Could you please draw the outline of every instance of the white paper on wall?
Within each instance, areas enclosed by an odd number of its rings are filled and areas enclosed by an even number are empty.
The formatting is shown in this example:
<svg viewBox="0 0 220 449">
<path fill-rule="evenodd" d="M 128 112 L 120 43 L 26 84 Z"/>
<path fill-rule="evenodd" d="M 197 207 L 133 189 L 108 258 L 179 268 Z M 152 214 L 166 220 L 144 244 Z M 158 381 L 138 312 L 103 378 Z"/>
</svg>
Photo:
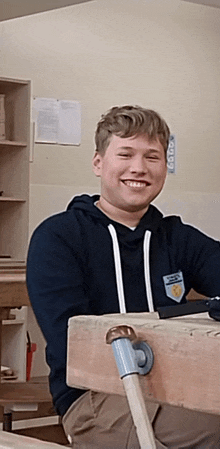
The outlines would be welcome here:
<svg viewBox="0 0 220 449">
<path fill-rule="evenodd" d="M 81 104 L 77 101 L 59 100 L 51 98 L 43 98 L 35 97 L 33 100 L 33 119 L 35 123 L 35 142 L 38 143 L 58 144 L 65 145 L 80 145 L 81 141 Z"/>
</svg>

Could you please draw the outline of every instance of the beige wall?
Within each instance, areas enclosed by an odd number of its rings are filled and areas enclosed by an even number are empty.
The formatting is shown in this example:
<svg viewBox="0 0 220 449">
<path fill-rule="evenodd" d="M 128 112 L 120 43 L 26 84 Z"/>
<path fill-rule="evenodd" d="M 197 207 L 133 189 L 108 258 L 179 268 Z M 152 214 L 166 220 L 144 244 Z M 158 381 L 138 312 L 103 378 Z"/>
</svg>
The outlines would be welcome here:
<svg viewBox="0 0 220 449">
<path fill-rule="evenodd" d="M 44 217 L 64 208 L 72 195 L 82 191 L 98 191 L 98 183 L 91 171 L 90 165 L 94 147 L 93 138 L 95 125 L 101 114 L 112 105 L 130 103 L 138 104 L 158 110 L 167 120 L 172 130 L 177 136 L 178 149 L 177 174 L 168 177 L 164 193 L 158 201 L 163 203 L 163 198 L 172 204 L 170 212 L 175 213 L 183 212 L 175 198 L 188 202 L 199 200 L 202 210 L 211 196 L 215 202 L 219 189 L 220 160 L 219 156 L 220 62 L 220 9 L 183 2 L 179 0 L 99 0 L 87 3 L 0 23 L 1 59 L 0 75 L 31 79 L 33 95 L 81 101 L 82 107 L 82 143 L 80 147 L 66 147 L 50 145 L 35 145 L 34 161 L 31 165 L 31 193 L 30 232 Z M 187 218 L 195 220 L 194 208 Z M 219 205 L 214 202 L 214 209 Z"/>
<path fill-rule="evenodd" d="M 220 140 L 219 115 L 220 111 L 220 9 L 174 0 L 97 0 L 87 3 L 6 22 L 0 24 L 0 75 L 32 80 L 33 96 L 78 100 L 82 105 L 82 144 L 78 147 L 66 147 L 50 145 L 35 145 L 34 161 L 31 165 L 30 233 L 43 218 L 65 208 L 69 200 L 77 192 L 98 192 L 99 185 L 90 168 L 94 145 L 93 140 L 95 125 L 101 114 L 110 107 L 116 104 L 132 103 L 155 109 L 162 114 L 177 137 L 178 149 L 177 174 L 168 176 L 164 192 L 156 202 L 166 213 L 181 214 L 185 221 L 193 223 L 214 237 L 220 238 L 219 222 L 220 214 L 219 204 Z"/>
</svg>

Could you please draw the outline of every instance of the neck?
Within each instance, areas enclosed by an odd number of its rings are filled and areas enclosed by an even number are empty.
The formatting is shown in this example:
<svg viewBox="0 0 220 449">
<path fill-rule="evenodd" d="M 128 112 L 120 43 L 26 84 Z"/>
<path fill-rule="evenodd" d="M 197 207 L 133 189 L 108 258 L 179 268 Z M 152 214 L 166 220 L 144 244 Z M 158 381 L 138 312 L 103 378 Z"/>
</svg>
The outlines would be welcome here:
<svg viewBox="0 0 220 449">
<path fill-rule="evenodd" d="M 100 198 L 96 205 L 101 211 L 111 219 L 126 226 L 131 227 L 136 227 L 139 223 L 141 219 L 148 209 L 148 205 L 144 210 L 132 211 L 132 212 L 120 209 L 114 206 L 107 202 L 104 198 L 100 197 Z"/>
</svg>

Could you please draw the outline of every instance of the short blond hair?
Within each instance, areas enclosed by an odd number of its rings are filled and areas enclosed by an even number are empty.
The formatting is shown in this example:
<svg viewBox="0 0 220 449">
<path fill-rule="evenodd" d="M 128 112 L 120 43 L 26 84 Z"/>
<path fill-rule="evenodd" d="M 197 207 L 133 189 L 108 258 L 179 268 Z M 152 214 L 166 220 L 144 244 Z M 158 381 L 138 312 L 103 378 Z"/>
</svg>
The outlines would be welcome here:
<svg viewBox="0 0 220 449">
<path fill-rule="evenodd" d="M 104 154 L 110 142 L 113 134 L 114 135 L 124 138 L 133 136 L 146 135 L 150 140 L 154 140 L 158 139 L 162 145 L 166 154 L 169 142 L 170 131 L 168 126 L 164 119 L 155 111 L 138 106 L 125 105 L 125 106 L 119 106 L 113 107 L 103 115 L 97 125 L 95 136 L 96 151 L 102 154 Z"/>
</svg>

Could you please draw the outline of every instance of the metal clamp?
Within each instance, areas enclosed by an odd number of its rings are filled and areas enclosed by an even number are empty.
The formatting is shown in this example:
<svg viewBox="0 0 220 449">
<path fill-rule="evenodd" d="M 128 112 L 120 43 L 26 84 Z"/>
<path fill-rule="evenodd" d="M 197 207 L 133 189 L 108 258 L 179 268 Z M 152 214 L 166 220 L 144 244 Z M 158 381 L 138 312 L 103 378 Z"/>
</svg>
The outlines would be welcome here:
<svg viewBox="0 0 220 449">
<path fill-rule="evenodd" d="M 136 374 L 145 375 L 150 372 L 153 366 L 154 358 L 152 350 L 146 342 L 142 341 L 138 341 L 135 333 L 133 329 L 129 326 L 119 326 L 116 328 L 111 328 L 106 335 L 106 339 L 107 343 L 111 344 L 114 354 L 119 372 L 121 378 L 131 374 Z"/>
<path fill-rule="evenodd" d="M 138 371 L 140 375 L 144 375 L 148 374 L 151 370 L 153 366 L 154 361 L 154 357 L 153 352 L 150 346 L 144 341 L 139 341 L 137 342 L 132 344 L 133 348 L 135 351 L 136 360 L 138 367 Z"/>
</svg>

